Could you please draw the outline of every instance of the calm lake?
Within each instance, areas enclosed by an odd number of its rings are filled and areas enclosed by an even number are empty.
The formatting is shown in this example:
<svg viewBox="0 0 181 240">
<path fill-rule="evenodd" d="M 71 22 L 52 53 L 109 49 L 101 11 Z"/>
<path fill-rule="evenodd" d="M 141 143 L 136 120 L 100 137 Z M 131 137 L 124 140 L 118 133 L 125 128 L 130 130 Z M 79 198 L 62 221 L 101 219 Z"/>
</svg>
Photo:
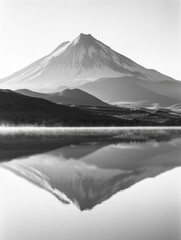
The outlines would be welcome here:
<svg viewBox="0 0 181 240">
<path fill-rule="evenodd" d="M 22 128 L 5 128 L 0 130 L 0 240 L 112 240 L 181 240 L 181 129 L 154 128 L 136 129 L 131 128 L 89 129 L 78 129 Z"/>
</svg>

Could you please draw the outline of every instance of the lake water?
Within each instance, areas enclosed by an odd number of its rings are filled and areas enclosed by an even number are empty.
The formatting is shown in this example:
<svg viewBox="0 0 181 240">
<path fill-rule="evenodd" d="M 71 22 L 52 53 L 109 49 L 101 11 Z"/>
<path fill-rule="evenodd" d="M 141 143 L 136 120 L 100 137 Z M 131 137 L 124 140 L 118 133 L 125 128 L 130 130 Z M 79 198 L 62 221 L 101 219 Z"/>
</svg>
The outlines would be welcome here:
<svg viewBox="0 0 181 240">
<path fill-rule="evenodd" d="M 102 240 L 177 240 L 181 239 L 181 129 L 102 129 L 90 130 L 35 129 L 19 129 L 12 128 L 0 130 L 0 240 Z"/>
</svg>

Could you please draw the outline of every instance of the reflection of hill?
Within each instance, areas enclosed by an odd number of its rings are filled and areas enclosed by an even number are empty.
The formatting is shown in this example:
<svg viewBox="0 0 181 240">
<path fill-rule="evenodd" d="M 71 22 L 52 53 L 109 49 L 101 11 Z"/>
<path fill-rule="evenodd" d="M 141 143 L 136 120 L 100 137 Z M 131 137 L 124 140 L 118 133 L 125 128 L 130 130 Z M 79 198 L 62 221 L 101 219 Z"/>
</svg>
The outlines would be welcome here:
<svg viewBox="0 0 181 240">
<path fill-rule="evenodd" d="M 0 136 L 0 162 L 2 161 L 6 161 L 19 157 L 28 156 L 34 154 L 42 153 L 53 149 L 60 148 L 74 144 L 79 144 L 82 142 L 90 141 L 87 138 L 83 137 L 73 137 L 69 136 L 65 138 L 64 136 L 33 136 L 21 135 L 23 136 L 18 136 L 14 135 L 16 136 Z"/>
<path fill-rule="evenodd" d="M 148 142 L 150 143 L 142 143 L 144 144 L 137 143 L 127 144 L 123 143 L 117 144 L 113 144 L 108 146 L 103 149 L 100 149 L 96 152 L 83 158 L 81 158 L 81 161 L 86 162 L 84 163 L 95 165 L 98 167 L 108 169 L 106 168 L 117 169 L 122 169 L 126 171 L 137 169 L 138 167 L 142 167 L 147 166 L 147 165 L 152 163 L 152 159 L 158 156 L 161 156 L 165 154 L 169 154 L 175 151 L 176 148 L 175 148 L 168 143 L 160 143 L 160 144 L 152 142 Z M 166 158 L 165 157 L 164 162 L 168 162 L 171 160 Z"/>
<path fill-rule="evenodd" d="M 79 159 L 87 156 L 98 150 L 111 144 L 117 144 L 116 147 L 126 148 L 131 146 L 129 153 L 130 153 L 129 159 L 133 159 L 135 157 L 132 152 L 134 143 L 158 142 L 167 142 L 173 139 L 179 138 L 181 135 L 181 130 L 177 129 L 173 130 L 165 129 L 148 130 L 142 129 L 132 130 L 126 129 L 116 130 L 98 130 L 90 132 L 83 131 L 78 133 L 69 131 L 69 133 L 65 132 L 57 133 L 51 133 L 45 134 L 43 131 L 39 134 L 35 132 L 28 132 L 13 134 L 11 131 L 8 135 L 0 132 L 0 162 L 10 160 L 16 158 L 45 152 L 53 150 L 51 154 L 56 155 L 60 155 L 64 158 L 69 159 Z M 151 157 L 155 153 L 156 149 L 150 152 Z M 115 155 L 113 160 L 116 159 L 116 150 L 113 155 Z M 117 154 L 118 161 L 119 159 L 119 150 Z M 61 152 L 55 150 L 61 148 Z M 139 151 L 135 154 L 139 157 Z M 126 151 L 126 155 L 128 156 L 128 151 Z M 138 144 L 135 148 L 138 149 Z M 108 159 L 112 157 L 109 155 Z M 119 146 L 121 142 L 122 146 Z M 123 156 L 123 149 L 122 154 Z M 91 163 L 95 164 L 94 162 Z"/>
<path fill-rule="evenodd" d="M 65 159 L 81 159 L 90 155 L 94 153 L 96 154 L 96 152 L 109 145 L 111 143 L 107 142 L 108 143 L 104 142 L 102 143 L 96 142 L 87 142 L 89 143 L 84 143 L 73 145 L 71 145 L 61 148 L 61 151 L 60 149 L 54 150 L 50 153 L 48 153 L 54 156 L 61 157 L 62 157 Z"/>
<path fill-rule="evenodd" d="M 61 149 L 42 154 L 14 160 L 13 161 L 1 164 L 0 166 L 8 169 L 23 178 L 46 190 L 55 195 L 58 199 L 64 203 L 68 203 L 73 202 L 82 210 L 90 209 L 104 201 L 119 191 L 129 188 L 134 184 L 144 179 L 157 176 L 157 175 L 173 168 L 181 165 L 180 157 L 181 153 L 179 149 L 180 145 L 181 145 L 179 140 L 170 144 L 155 146 L 151 143 L 146 145 L 131 145 L 127 150 L 128 155 L 126 157 L 126 150 L 122 157 L 122 149 L 118 148 L 120 154 L 119 165 L 117 160 L 117 166 L 115 166 L 114 156 L 115 146 L 111 146 L 101 149 L 86 157 L 85 156 L 79 160 L 67 160 L 61 156 Z M 149 158 L 146 158 L 145 151 L 147 151 L 149 146 L 153 150 L 160 149 L 160 151 L 155 151 L 156 153 L 152 158 L 149 152 Z M 129 151 L 133 148 L 135 149 L 134 154 L 136 160 L 126 161 L 130 158 Z M 100 151 L 105 160 L 105 165 L 101 158 L 96 158 L 96 154 Z M 139 160 L 136 155 L 137 150 L 143 152 L 143 155 L 139 154 Z M 111 162 L 110 166 L 107 165 L 107 162 Z M 110 151 L 111 155 L 106 154 Z"/>
</svg>

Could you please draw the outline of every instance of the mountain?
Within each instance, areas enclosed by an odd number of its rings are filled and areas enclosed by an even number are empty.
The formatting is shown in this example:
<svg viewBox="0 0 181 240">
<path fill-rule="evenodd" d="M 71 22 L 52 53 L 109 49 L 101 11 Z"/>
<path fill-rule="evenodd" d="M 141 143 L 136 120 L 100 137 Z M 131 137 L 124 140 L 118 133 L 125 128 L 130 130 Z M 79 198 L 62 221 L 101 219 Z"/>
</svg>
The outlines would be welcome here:
<svg viewBox="0 0 181 240">
<path fill-rule="evenodd" d="M 78 89 L 66 89 L 61 92 L 49 93 L 50 94 L 36 92 L 28 90 L 29 89 L 20 89 L 15 91 L 19 93 L 28 96 L 41 98 L 46 99 L 59 104 L 70 105 L 89 106 L 98 106 L 103 107 L 110 106 L 110 105 L 100 100 L 92 95 L 85 92 L 85 91 Z"/>
<path fill-rule="evenodd" d="M 56 102 L 57 102 L 68 105 L 71 104 L 79 105 L 94 106 L 98 106 L 105 107 L 110 105 L 102 101 L 90 94 L 89 94 L 82 90 L 78 89 L 67 89 L 59 93 L 50 94 L 50 99 L 52 99 Z"/>
<path fill-rule="evenodd" d="M 19 89 L 14 92 L 27 96 L 36 98 L 40 98 L 50 100 L 48 98 L 49 94 L 38 92 L 32 91 L 28 89 Z"/>
<path fill-rule="evenodd" d="M 13 125 L 22 124 L 48 125 L 69 126 L 102 126 L 106 125 L 106 126 L 132 124 L 137 124 L 137 121 L 132 121 L 132 122 L 122 119 L 115 118 L 111 116 L 108 116 L 105 114 L 100 115 L 95 112 L 91 112 L 84 110 L 79 109 L 81 108 L 76 107 L 72 107 L 56 104 L 44 99 L 26 96 L 9 90 L 0 90 L 0 124 L 15 124 Z"/>
<path fill-rule="evenodd" d="M 139 79 L 131 77 L 123 77 L 121 78 L 107 78 L 99 79 L 96 81 L 88 83 L 82 84 L 79 88 L 91 94 L 94 93 L 95 96 L 100 98 L 107 102 L 113 103 L 130 102 L 134 102 L 143 101 L 147 103 L 158 103 L 163 107 L 172 105 L 178 103 L 181 99 L 180 100 L 174 97 L 164 95 L 161 93 L 157 93 L 151 89 L 146 86 L 145 85 L 143 81 Z"/>
<path fill-rule="evenodd" d="M 0 88 L 17 89 L 26 89 L 34 91 L 51 93 L 63 91 L 67 88 L 78 88 L 91 94 L 104 101 L 109 99 L 109 102 L 141 101 L 145 101 L 152 104 L 157 104 L 161 107 L 168 107 L 176 104 L 180 104 L 181 100 L 181 82 L 160 73 L 154 70 L 145 68 L 128 58 L 114 51 L 108 46 L 96 39 L 90 34 L 87 35 L 82 33 L 72 41 L 67 41 L 61 44 L 53 51 L 49 54 L 10 76 L 0 80 Z"/>
<path fill-rule="evenodd" d="M 61 104 L 57 104 L 47 100 L 39 98 L 26 96 L 9 90 L 0 90 L 0 124 L 11 124 L 15 125 L 24 124 L 38 125 L 59 126 L 161 126 L 159 125 L 168 126 L 181 126 L 181 117 L 179 113 L 175 113 L 173 114 L 168 111 L 155 111 L 157 112 L 150 111 L 145 110 L 147 109 L 140 110 L 136 110 L 132 111 L 132 109 L 115 107 L 90 107 L 84 106 L 80 107 L 70 106 L 66 106 Z"/>
</svg>

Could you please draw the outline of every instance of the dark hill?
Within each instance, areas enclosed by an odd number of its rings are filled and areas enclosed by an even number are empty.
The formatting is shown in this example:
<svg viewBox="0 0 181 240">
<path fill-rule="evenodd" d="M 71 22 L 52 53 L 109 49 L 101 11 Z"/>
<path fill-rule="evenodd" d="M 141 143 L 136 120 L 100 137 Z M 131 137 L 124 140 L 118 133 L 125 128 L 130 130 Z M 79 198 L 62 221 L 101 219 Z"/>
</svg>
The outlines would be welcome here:
<svg viewBox="0 0 181 240">
<path fill-rule="evenodd" d="M 77 107 L 72 107 L 61 105 L 56 104 L 51 102 L 47 100 L 38 98 L 25 96 L 21 94 L 14 92 L 10 90 L 0 90 L 0 122 L 1 124 L 5 123 L 10 124 L 33 124 L 42 125 L 75 126 L 94 126 L 94 125 L 98 126 L 102 125 L 102 126 L 106 125 L 110 126 L 111 125 L 124 125 L 131 124 L 126 120 L 122 120 L 109 116 L 95 113 L 80 109 Z"/>
<path fill-rule="evenodd" d="M 98 106 L 102 107 L 111 106 L 90 94 L 82 90 L 78 89 L 65 89 L 64 91 L 48 94 L 31 91 L 27 89 L 20 89 L 15 91 L 24 95 L 32 97 L 36 97 L 46 99 L 59 104 L 70 105 L 89 106 Z"/>
<path fill-rule="evenodd" d="M 145 109 L 139 110 L 135 110 L 126 108 L 110 107 L 73 107 L 67 106 L 60 104 L 56 104 L 50 101 L 44 99 L 32 97 L 25 96 L 21 94 L 8 90 L 0 90 L 0 124 L 27 125 L 29 124 L 34 125 L 57 126 L 156 126 L 160 125 L 167 126 L 181 126 L 181 118 L 179 114 L 171 113 L 163 111 L 150 112 Z"/>
</svg>

